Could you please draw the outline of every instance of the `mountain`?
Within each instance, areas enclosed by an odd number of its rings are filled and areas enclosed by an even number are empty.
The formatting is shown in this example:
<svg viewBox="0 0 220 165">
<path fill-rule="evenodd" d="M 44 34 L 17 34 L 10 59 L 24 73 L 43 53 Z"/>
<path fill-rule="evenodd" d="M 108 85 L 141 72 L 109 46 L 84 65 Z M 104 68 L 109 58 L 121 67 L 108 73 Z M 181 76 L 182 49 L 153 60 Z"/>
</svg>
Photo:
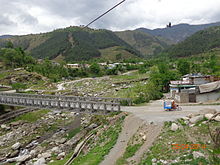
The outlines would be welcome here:
<svg viewBox="0 0 220 165">
<path fill-rule="evenodd" d="M 0 39 L 0 47 L 4 47 L 9 40 L 13 43 L 15 47 L 22 47 L 26 51 L 30 53 L 33 57 L 38 58 L 60 59 L 64 59 L 67 61 L 74 61 L 89 60 L 93 58 L 99 58 L 103 57 L 102 52 L 106 49 L 112 48 L 113 49 L 117 49 L 116 54 L 113 53 L 112 56 L 116 56 L 117 54 L 121 54 L 119 58 L 132 58 L 143 57 L 140 52 L 124 41 L 111 31 L 107 30 L 96 30 L 88 28 L 76 27 L 69 27 L 67 28 L 55 30 L 51 32 L 40 34 L 33 34 L 21 36 L 16 36 L 4 39 Z"/>
<path fill-rule="evenodd" d="M 12 37 L 12 35 L 2 35 L 1 37 L 0 35 L 0 39 L 3 39 Z"/>
<path fill-rule="evenodd" d="M 157 54 L 163 50 L 171 45 L 172 43 L 171 41 L 164 39 L 160 37 L 154 36 L 150 34 L 149 34 L 136 30 L 132 31 L 127 31 L 115 32 L 115 34 L 130 45 L 134 47 L 137 50 L 141 52 L 144 56 L 144 57 L 148 57 L 152 55 Z"/>
<path fill-rule="evenodd" d="M 190 37 L 183 41 L 175 45 L 174 45 L 166 50 L 165 53 L 172 57 L 185 57 L 197 54 L 206 52 L 211 50 L 215 48 L 220 48 L 220 26 L 215 26 L 217 27 L 212 27 L 198 32 L 194 34 Z"/>
<path fill-rule="evenodd" d="M 162 37 L 170 40 L 175 43 L 176 43 L 180 42 L 184 40 L 188 37 L 197 32 L 201 30 L 203 30 L 210 27 L 216 26 L 220 26 L 220 22 L 216 22 L 218 23 L 205 24 L 201 25 L 197 25 L 181 24 L 175 25 L 170 28 L 160 28 L 152 30 L 144 28 L 140 28 L 136 30 L 140 31 L 156 36 Z"/>
</svg>

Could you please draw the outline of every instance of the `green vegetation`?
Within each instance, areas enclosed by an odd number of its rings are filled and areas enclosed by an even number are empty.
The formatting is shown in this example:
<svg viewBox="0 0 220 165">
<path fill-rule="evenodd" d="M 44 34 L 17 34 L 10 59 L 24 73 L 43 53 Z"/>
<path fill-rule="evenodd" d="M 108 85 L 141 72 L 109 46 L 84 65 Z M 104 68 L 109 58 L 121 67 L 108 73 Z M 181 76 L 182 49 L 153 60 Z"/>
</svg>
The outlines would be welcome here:
<svg viewBox="0 0 220 165">
<path fill-rule="evenodd" d="M 86 155 L 82 154 L 78 157 L 75 160 L 73 164 L 74 165 L 79 165 L 83 164 L 96 165 L 100 163 L 104 158 L 104 156 L 108 154 L 110 150 L 115 144 L 121 130 L 121 125 L 125 117 L 123 115 L 118 121 L 99 136 L 99 139 Z M 93 144 L 92 141 L 91 144 Z"/>
<path fill-rule="evenodd" d="M 210 145 L 211 138 L 210 138 L 208 129 L 207 124 L 203 124 L 201 120 L 199 123 L 198 123 L 193 127 L 189 127 L 188 125 L 182 124 L 181 123 L 183 122 L 179 121 L 179 125 L 182 125 L 184 127 L 174 132 L 170 130 L 171 122 L 166 122 L 162 131 L 162 132 L 159 137 L 154 143 L 154 144 L 150 149 L 150 151 L 145 154 L 144 158 L 140 164 L 141 165 L 149 164 L 150 165 L 152 164 L 152 159 L 155 158 L 158 160 L 165 160 L 167 161 L 178 160 L 178 163 L 171 163 L 169 164 L 175 165 L 186 164 L 186 163 L 191 165 L 198 164 L 204 165 L 209 164 L 211 164 L 216 165 L 220 163 L 220 159 L 213 156 L 213 152 L 214 152 L 212 142 Z M 177 144 L 181 145 L 182 144 L 191 146 L 191 144 L 195 144 L 195 142 L 196 142 L 202 146 L 205 145 L 205 148 L 200 147 L 197 149 L 186 148 L 174 149 L 172 144 Z M 204 154 L 206 156 L 205 157 L 194 159 L 192 153 L 194 151 L 198 151 Z M 213 130 L 218 127 L 220 126 L 218 122 L 212 122 L 209 127 Z"/>
<path fill-rule="evenodd" d="M 135 31 L 128 31 L 116 32 L 116 35 L 120 37 L 121 39 L 125 41 L 143 54 L 145 58 L 159 53 L 170 45 L 171 43 L 168 41 L 159 37 L 154 36 L 137 30 L 133 30 Z"/>
<path fill-rule="evenodd" d="M 80 132 L 81 128 L 78 128 L 74 129 L 69 132 L 68 133 L 66 137 L 68 140 L 75 136 L 76 134 Z"/>
<path fill-rule="evenodd" d="M 205 30 L 200 31 L 196 33 L 182 42 L 177 44 L 170 48 L 166 51 L 169 56 L 174 57 L 188 57 L 192 55 L 203 53 L 208 51 L 214 48 L 216 48 L 220 46 L 220 26 L 215 26 L 217 27 L 212 27 Z"/>
<path fill-rule="evenodd" d="M 49 110 L 37 110 L 37 111 L 26 113 L 17 117 L 14 119 L 12 120 L 14 121 L 18 121 L 20 120 L 32 123 L 36 122 L 37 120 L 49 112 Z"/>
</svg>

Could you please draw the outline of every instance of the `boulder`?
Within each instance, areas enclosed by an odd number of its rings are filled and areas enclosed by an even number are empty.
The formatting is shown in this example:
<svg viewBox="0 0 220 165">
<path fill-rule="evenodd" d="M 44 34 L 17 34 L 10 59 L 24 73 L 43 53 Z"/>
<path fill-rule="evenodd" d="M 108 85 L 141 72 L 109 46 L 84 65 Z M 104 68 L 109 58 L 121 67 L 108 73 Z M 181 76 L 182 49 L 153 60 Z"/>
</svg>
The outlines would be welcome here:
<svg viewBox="0 0 220 165">
<path fill-rule="evenodd" d="M 179 127 L 176 123 L 172 123 L 171 128 L 172 131 L 174 131 L 178 130 Z"/>
<path fill-rule="evenodd" d="M 37 160 L 37 161 L 32 164 L 34 165 L 45 165 L 46 163 L 45 157 L 44 159 L 43 157 Z"/>
<path fill-rule="evenodd" d="M 205 157 L 205 155 L 203 153 L 195 151 L 193 151 L 192 155 L 193 153 L 193 158 L 196 159 L 200 157 Z"/>
<path fill-rule="evenodd" d="M 60 153 L 62 151 L 58 148 L 60 147 L 53 147 L 51 150 L 51 151 L 56 153 Z"/>
<path fill-rule="evenodd" d="M 190 123 L 194 124 L 203 119 L 203 115 L 199 115 L 199 116 L 192 117 L 189 121 L 190 121 Z"/>
<path fill-rule="evenodd" d="M 93 123 L 87 128 L 92 129 L 93 129 L 97 127 L 98 125 L 94 123 Z"/>
<path fill-rule="evenodd" d="M 8 125 L 2 124 L 1 127 L 2 129 L 9 130 L 11 128 L 7 126 Z"/>
<path fill-rule="evenodd" d="M 214 114 L 208 113 L 209 114 L 205 114 L 204 117 L 209 120 L 214 116 Z"/>
<path fill-rule="evenodd" d="M 145 142 L 147 138 L 147 137 L 145 134 L 142 138 Z"/>
<path fill-rule="evenodd" d="M 20 148 L 21 147 L 21 143 L 18 142 L 14 144 L 14 146 L 13 144 L 11 148 L 14 150 L 16 150 Z"/>
<path fill-rule="evenodd" d="M 211 109 L 207 108 L 208 109 L 203 109 L 199 111 L 199 113 L 204 115 L 205 114 L 215 114 L 217 111 L 215 109 Z"/>
<path fill-rule="evenodd" d="M 19 162 L 23 162 L 27 160 L 32 156 L 30 155 L 24 155 L 17 157 L 16 161 Z"/>
<path fill-rule="evenodd" d="M 57 159 L 59 160 L 65 157 L 65 152 L 61 152 L 63 153 L 58 154 Z"/>
<path fill-rule="evenodd" d="M 44 152 L 46 153 L 42 153 L 41 156 L 42 157 L 46 159 L 46 158 L 50 158 L 51 157 L 51 153 L 49 152 Z"/>
<path fill-rule="evenodd" d="M 215 117 L 214 120 L 220 122 L 220 115 L 219 115 Z"/>
<path fill-rule="evenodd" d="M 187 120 L 189 120 L 189 117 L 182 117 L 182 119 L 186 121 Z"/>
</svg>

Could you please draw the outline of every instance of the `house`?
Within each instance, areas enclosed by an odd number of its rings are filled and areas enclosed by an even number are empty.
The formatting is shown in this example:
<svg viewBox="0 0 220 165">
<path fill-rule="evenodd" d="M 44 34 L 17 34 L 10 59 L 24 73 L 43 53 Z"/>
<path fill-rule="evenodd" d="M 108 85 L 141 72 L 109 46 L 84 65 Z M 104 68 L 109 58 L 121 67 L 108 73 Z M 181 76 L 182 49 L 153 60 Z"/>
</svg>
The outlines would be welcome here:
<svg viewBox="0 0 220 165">
<path fill-rule="evenodd" d="M 80 68 L 80 64 L 67 64 L 66 66 L 67 68 L 76 69 Z"/>
<path fill-rule="evenodd" d="M 170 94 L 172 98 L 176 100 L 176 102 L 186 103 L 191 102 L 200 102 L 215 101 L 219 99 L 220 99 L 220 77 L 213 76 L 209 75 L 203 75 L 199 73 L 197 74 L 189 74 L 182 77 L 182 80 L 178 81 L 171 81 L 170 84 Z M 207 88 L 210 90 L 203 90 Z"/>
</svg>

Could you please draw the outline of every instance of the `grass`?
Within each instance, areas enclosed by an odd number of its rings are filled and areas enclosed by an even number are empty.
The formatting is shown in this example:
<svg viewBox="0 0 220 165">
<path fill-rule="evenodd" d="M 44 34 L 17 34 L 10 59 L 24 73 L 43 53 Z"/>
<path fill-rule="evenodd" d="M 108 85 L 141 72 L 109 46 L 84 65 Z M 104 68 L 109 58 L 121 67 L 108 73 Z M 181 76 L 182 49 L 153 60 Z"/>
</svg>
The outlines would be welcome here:
<svg viewBox="0 0 220 165">
<path fill-rule="evenodd" d="M 109 126 L 111 127 L 100 136 L 98 141 L 86 155 L 81 154 L 74 162 L 72 165 L 96 165 L 100 163 L 104 158 L 104 156 L 108 154 L 111 149 L 115 144 L 117 140 L 122 128 L 121 129 L 122 122 L 124 119 L 124 117 L 121 117 L 115 124 L 114 126 Z M 92 141 L 91 143 L 93 144 Z"/>
<path fill-rule="evenodd" d="M 37 110 L 37 111 L 26 113 L 17 117 L 11 121 L 13 122 L 18 121 L 20 120 L 32 123 L 36 122 L 36 121 L 49 112 L 49 110 Z"/>
<path fill-rule="evenodd" d="M 75 136 L 76 134 L 80 132 L 81 128 L 77 128 L 75 129 L 74 129 L 69 132 L 68 133 L 66 136 L 66 137 L 68 140 Z"/>
<path fill-rule="evenodd" d="M 131 157 L 135 155 L 135 154 L 139 149 L 142 145 L 144 143 L 139 143 L 141 144 L 136 144 L 127 146 L 126 150 L 122 157 L 120 158 L 116 161 L 116 165 L 123 165 L 127 164 L 127 163 L 126 159 Z"/>
<path fill-rule="evenodd" d="M 202 124 L 201 122 L 205 120 L 203 120 L 197 123 L 194 127 L 190 127 L 187 125 L 183 124 L 183 120 L 178 120 L 178 124 L 183 126 L 182 127 L 184 128 L 178 130 L 174 132 L 170 130 L 171 122 L 165 122 L 163 130 L 160 135 L 154 143 L 149 152 L 145 153 L 145 154 L 142 161 L 141 161 L 140 165 L 146 165 L 144 164 L 151 165 L 152 163 L 152 159 L 155 158 L 158 160 L 162 159 L 168 161 L 175 160 L 179 159 L 178 163 L 173 163 L 173 165 L 179 165 L 186 164 L 193 165 L 202 164 L 200 165 L 212 164 L 214 165 L 216 161 L 214 161 L 213 163 L 213 158 L 211 152 L 210 154 L 210 150 L 212 150 L 212 144 L 208 144 L 207 142 L 212 140 L 211 139 L 209 135 L 207 124 Z M 188 148 L 184 149 L 172 149 L 172 144 L 205 144 L 206 148 L 205 149 L 201 148 L 195 149 Z M 193 159 L 192 151 L 198 151 L 204 154 L 206 158 Z M 220 123 L 218 122 L 213 122 L 209 124 L 213 131 L 215 128 L 220 127 Z M 216 160 L 219 161 L 220 164 L 220 160 Z"/>
</svg>

